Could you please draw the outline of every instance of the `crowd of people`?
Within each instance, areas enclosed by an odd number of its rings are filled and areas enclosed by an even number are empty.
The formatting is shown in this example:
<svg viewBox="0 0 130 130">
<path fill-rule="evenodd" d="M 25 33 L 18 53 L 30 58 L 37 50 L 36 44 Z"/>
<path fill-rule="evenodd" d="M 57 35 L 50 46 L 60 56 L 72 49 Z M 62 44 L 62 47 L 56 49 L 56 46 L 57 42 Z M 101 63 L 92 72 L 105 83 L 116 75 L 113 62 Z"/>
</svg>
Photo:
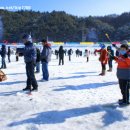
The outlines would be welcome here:
<svg viewBox="0 0 130 130">
<path fill-rule="evenodd" d="M 101 49 L 97 50 L 95 50 L 95 55 L 97 51 L 98 53 L 99 51 L 100 55 L 99 60 L 101 64 L 101 69 L 102 67 L 101 73 L 98 75 L 105 76 L 106 72 L 106 65 L 108 62 L 109 68 L 108 72 L 112 72 L 112 66 L 113 68 L 112 61 L 115 60 L 118 65 L 117 66 L 117 76 L 119 84 L 119 87 L 121 91 L 122 97 L 122 99 L 119 99 L 119 105 L 128 105 L 129 103 L 129 95 L 130 79 L 130 52 L 129 48 L 128 43 L 127 41 L 123 41 L 123 43 L 122 41 L 120 47 L 118 47 L 114 44 L 113 43 L 113 47 L 117 48 L 116 49 L 116 54 L 114 57 L 114 52 L 111 47 L 112 46 L 108 46 L 106 49 L 106 46 L 103 44 L 100 45 Z"/>
<path fill-rule="evenodd" d="M 105 44 L 100 44 L 100 49 L 94 51 L 94 53 L 96 56 L 98 52 L 99 56 L 99 60 L 101 64 L 101 73 L 98 75 L 103 76 L 107 75 L 106 74 L 106 65 L 108 64 L 109 68 L 107 71 L 108 72 L 112 72 L 113 68 L 113 61 L 114 59 L 117 63 L 118 64 L 117 69 L 117 76 L 122 96 L 122 99 L 119 99 L 119 105 L 127 105 L 129 104 L 129 100 L 130 72 L 130 56 L 128 44 L 125 40 L 125 44 L 124 42 L 122 42 L 120 47 L 118 47 L 114 44 L 111 46 L 107 46 L 107 48 Z M 32 43 L 32 40 L 30 35 L 26 34 L 23 37 L 23 41 L 25 46 L 24 49 L 24 59 L 26 67 L 26 72 L 27 78 L 26 87 L 22 90 L 24 91 L 29 90 L 30 92 L 33 91 L 38 91 L 38 85 L 37 81 L 35 77 L 35 73 L 39 73 L 40 71 L 40 62 L 42 65 L 42 81 L 48 81 L 49 79 L 49 75 L 48 64 L 51 60 L 52 51 L 51 44 L 48 43 L 47 40 L 43 39 L 41 42 L 43 47 L 42 51 Z M 68 50 L 63 48 L 63 46 L 61 46 L 60 45 L 59 50 L 55 50 L 54 54 L 56 55 L 56 59 L 59 59 L 59 65 L 64 65 L 64 56 L 67 55 L 68 55 L 68 60 L 71 61 L 71 57 L 74 52 L 71 48 Z M 7 68 L 5 60 L 7 54 L 8 58 L 8 62 L 12 62 L 11 61 L 10 57 L 11 53 L 10 47 L 8 47 L 8 51 L 6 51 L 6 46 L 4 45 L 2 45 L 2 47 L 0 51 L 0 54 L 2 58 L 2 62 L 1 69 L 5 69 Z M 90 50 L 86 49 L 85 48 L 84 55 L 86 58 L 86 62 L 89 62 L 89 57 L 91 53 Z M 83 55 L 82 51 L 78 49 L 74 51 L 77 58 Z M 113 52 L 112 46 L 116 48 L 116 53 Z M 36 72 L 35 70 L 36 68 Z"/>
</svg>

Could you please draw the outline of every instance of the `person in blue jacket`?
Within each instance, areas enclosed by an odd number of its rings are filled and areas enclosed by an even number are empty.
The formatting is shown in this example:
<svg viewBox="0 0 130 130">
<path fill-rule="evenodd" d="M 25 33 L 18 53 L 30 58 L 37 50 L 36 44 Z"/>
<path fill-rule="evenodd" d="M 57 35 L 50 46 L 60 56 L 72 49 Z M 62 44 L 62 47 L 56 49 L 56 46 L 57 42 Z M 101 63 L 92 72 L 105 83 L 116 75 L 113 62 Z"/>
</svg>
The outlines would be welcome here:
<svg viewBox="0 0 130 130">
<path fill-rule="evenodd" d="M 25 90 L 33 91 L 37 91 L 38 89 L 38 85 L 34 74 L 34 70 L 36 63 L 36 49 L 32 42 L 31 36 L 27 34 L 26 33 L 23 37 L 23 41 L 25 45 L 24 52 L 24 59 L 26 66 L 26 67 L 27 83 L 26 81 L 27 86 L 22 90 L 27 91 Z M 34 88 L 31 88 L 32 87 Z"/>
</svg>

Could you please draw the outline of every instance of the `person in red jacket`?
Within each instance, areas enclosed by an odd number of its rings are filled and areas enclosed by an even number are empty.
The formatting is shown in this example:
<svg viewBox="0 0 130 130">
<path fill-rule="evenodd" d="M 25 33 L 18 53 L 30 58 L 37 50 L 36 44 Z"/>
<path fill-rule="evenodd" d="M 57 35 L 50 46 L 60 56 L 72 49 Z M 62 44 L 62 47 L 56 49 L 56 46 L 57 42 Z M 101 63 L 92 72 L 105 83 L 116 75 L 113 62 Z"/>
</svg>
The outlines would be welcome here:
<svg viewBox="0 0 130 130">
<path fill-rule="evenodd" d="M 108 59 L 108 58 L 107 54 L 108 56 L 107 52 L 106 47 L 104 44 L 100 44 L 101 49 L 100 50 L 96 50 L 96 52 L 100 52 L 100 55 L 99 60 L 101 63 L 102 70 L 100 74 L 98 75 L 104 76 L 106 72 L 106 66 Z"/>
<path fill-rule="evenodd" d="M 130 58 L 128 52 L 129 51 L 128 46 L 127 44 L 122 44 L 120 47 L 119 49 L 118 47 L 119 55 L 118 57 L 114 57 L 114 58 L 118 64 L 117 69 L 117 76 L 119 84 L 120 89 L 121 91 L 122 97 L 123 98 L 119 100 L 119 105 L 128 105 L 129 103 L 129 91 L 130 75 Z"/>
</svg>

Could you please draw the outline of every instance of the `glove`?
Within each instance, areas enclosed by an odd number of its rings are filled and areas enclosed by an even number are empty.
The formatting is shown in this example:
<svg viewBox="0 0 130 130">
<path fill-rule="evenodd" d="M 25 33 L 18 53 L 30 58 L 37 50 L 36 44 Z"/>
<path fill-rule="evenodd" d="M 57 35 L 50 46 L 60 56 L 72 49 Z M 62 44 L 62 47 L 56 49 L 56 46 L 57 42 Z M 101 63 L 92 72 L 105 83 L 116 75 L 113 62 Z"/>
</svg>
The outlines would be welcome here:
<svg viewBox="0 0 130 130">
<path fill-rule="evenodd" d="M 105 61 L 101 62 L 104 64 L 105 64 Z"/>
</svg>

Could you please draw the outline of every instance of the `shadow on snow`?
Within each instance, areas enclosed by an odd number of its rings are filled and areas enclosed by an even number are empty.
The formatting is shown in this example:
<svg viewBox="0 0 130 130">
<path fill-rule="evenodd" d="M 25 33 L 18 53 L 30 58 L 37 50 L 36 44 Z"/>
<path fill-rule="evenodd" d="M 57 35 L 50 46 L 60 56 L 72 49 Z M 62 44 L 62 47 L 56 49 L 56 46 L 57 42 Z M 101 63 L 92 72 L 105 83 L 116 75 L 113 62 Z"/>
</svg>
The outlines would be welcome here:
<svg viewBox="0 0 130 130">
<path fill-rule="evenodd" d="M 57 111 L 58 110 L 52 111 L 48 111 L 40 113 L 38 113 L 31 116 L 35 116 L 34 117 L 27 119 L 19 121 L 13 122 L 7 126 L 11 127 L 25 124 L 30 124 L 28 123 L 35 124 L 39 124 L 37 125 L 46 124 L 52 124 L 63 123 L 67 120 L 65 119 L 71 118 L 83 116 L 85 115 L 86 116 L 93 113 L 96 113 L 105 111 L 104 115 L 103 116 L 102 118 L 101 116 L 104 126 L 107 126 L 114 123 L 115 122 L 119 121 L 119 122 L 123 121 L 128 119 L 127 118 L 123 116 L 122 112 L 120 110 L 116 109 L 116 105 L 115 108 L 108 108 L 104 107 L 103 103 L 102 105 L 98 104 L 100 105 L 95 105 L 88 107 L 80 108 L 76 108 L 67 110 Z"/>
<path fill-rule="evenodd" d="M 10 74 L 7 73 L 6 75 L 19 75 L 26 74 L 26 72 L 24 73 L 8 73 Z"/>
<path fill-rule="evenodd" d="M 16 91 L 6 92 L 2 92 L 1 91 L 0 96 L 8 96 L 15 95 L 19 92 L 23 92 L 22 89 L 21 91 Z"/>
<path fill-rule="evenodd" d="M 61 86 L 60 88 L 52 90 L 55 91 L 59 91 L 72 90 L 80 90 L 89 89 L 93 89 L 101 87 L 106 87 L 107 86 L 119 84 L 116 82 L 107 82 L 103 83 L 92 83 L 80 85 L 71 85 Z"/>
<path fill-rule="evenodd" d="M 23 83 L 27 82 L 25 81 L 14 81 L 12 82 L 1 82 L 0 85 L 13 85 Z"/>
</svg>

